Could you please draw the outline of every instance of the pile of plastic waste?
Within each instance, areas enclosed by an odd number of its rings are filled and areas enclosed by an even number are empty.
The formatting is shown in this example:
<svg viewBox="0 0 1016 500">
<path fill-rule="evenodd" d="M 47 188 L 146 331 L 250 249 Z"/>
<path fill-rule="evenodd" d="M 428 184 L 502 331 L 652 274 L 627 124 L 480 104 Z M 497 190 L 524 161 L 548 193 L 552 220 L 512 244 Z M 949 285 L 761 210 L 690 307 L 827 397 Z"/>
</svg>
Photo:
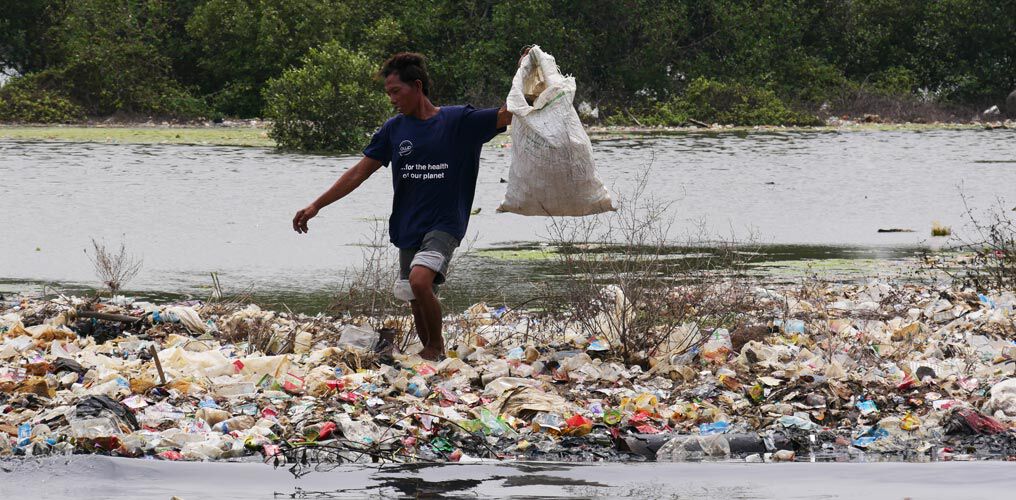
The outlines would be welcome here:
<svg viewBox="0 0 1016 500">
<path fill-rule="evenodd" d="M 1016 457 L 1016 343 L 1016 298 L 1011 293 L 982 295 L 970 291 L 875 282 L 862 285 L 834 285 L 806 294 L 788 287 L 753 291 L 768 317 L 732 331 L 704 328 L 700 344 L 679 355 L 654 357 L 637 366 L 621 363 L 609 338 L 539 332 L 550 327 L 526 314 L 478 304 L 445 322 L 450 346 L 448 359 L 432 363 L 379 342 L 379 334 L 346 318 L 278 313 L 251 306 L 193 302 L 161 305 L 118 297 L 111 300 L 8 298 L 0 303 L 0 456 L 94 453 L 173 460 L 249 459 L 296 465 L 386 461 L 553 460 L 735 460 L 758 461 L 827 460 L 945 460 Z"/>
</svg>

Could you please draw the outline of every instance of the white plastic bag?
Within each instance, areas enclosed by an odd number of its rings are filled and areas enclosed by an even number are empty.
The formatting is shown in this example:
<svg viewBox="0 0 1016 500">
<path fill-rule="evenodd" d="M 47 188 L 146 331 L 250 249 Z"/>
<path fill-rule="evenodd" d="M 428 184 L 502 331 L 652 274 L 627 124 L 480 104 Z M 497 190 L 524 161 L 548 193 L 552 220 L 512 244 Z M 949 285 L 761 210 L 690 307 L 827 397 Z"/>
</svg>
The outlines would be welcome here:
<svg viewBox="0 0 1016 500">
<path fill-rule="evenodd" d="M 507 102 L 507 109 L 514 114 L 511 131 L 512 145 L 512 158 L 505 198 L 497 210 L 525 215 L 564 216 L 584 216 L 615 210 L 610 195 L 597 175 L 594 168 L 590 141 L 573 106 L 575 87 L 574 77 L 562 76 L 553 57 L 545 53 L 537 46 L 533 46 L 515 74 Z M 526 95 L 536 96 L 532 106 L 526 101 Z"/>
</svg>

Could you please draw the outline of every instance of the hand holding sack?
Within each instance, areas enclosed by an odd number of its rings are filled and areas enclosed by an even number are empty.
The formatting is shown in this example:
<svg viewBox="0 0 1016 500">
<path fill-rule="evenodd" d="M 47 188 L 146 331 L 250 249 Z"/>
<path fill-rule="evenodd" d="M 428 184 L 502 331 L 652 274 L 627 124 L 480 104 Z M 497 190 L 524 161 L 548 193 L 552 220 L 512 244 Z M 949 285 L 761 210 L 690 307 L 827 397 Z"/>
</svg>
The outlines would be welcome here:
<svg viewBox="0 0 1016 500">
<path fill-rule="evenodd" d="M 609 193 L 596 173 L 592 158 L 591 143 L 573 106 L 576 85 L 574 78 L 561 75 L 553 56 L 545 53 L 537 46 L 533 46 L 523 59 L 515 75 L 507 101 L 507 110 L 514 114 L 511 128 L 512 154 L 507 191 L 497 212 L 510 212 L 525 215 L 561 216 L 584 216 L 615 210 Z"/>
</svg>

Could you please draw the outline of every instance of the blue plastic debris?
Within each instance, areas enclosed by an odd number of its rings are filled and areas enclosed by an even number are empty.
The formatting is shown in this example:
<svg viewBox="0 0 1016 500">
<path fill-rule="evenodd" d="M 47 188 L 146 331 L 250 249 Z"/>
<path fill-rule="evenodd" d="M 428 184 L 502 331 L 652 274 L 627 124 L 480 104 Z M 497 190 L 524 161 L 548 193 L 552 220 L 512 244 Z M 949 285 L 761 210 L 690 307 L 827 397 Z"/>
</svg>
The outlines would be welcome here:
<svg viewBox="0 0 1016 500">
<path fill-rule="evenodd" d="M 700 424 L 699 429 L 701 435 L 706 435 L 721 434 L 726 432 L 729 430 L 730 424 L 725 421 L 718 421 L 720 422 L 708 423 Z"/>
<path fill-rule="evenodd" d="M 862 415 L 866 415 L 877 412 L 878 409 L 874 401 L 870 400 L 861 400 L 856 403 L 856 407 L 860 410 Z"/>
<path fill-rule="evenodd" d="M 857 447 L 867 447 L 877 440 L 885 438 L 889 436 L 889 433 L 885 430 L 877 426 L 872 426 L 864 433 L 854 440 L 852 444 Z"/>
</svg>

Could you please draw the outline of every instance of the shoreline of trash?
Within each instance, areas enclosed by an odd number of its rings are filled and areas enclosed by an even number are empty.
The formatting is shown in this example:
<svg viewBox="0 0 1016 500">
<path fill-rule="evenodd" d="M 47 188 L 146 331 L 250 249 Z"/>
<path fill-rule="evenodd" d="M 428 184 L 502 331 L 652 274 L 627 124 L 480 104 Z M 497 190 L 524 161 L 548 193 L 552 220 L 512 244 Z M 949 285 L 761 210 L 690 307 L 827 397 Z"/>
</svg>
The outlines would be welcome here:
<svg viewBox="0 0 1016 500">
<path fill-rule="evenodd" d="M 871 280 L 865 284 L 754 288 L 762 314 L 736 331 L 683 328 L 676 334 L 701 336 L 696 348 L 679 354 L 651 356 L 645 366 L 620 364 L 606 335 L 588 336 L 566 326 L 569 321 L 479 304 L 445 319 L 450 357 L 436 364 L 402 353 L 390 334 L 358 326 L 355 318 L 298 315 L 263 310 L 251 304 L 187 302 L 159 305 L 119 296 L 110 299 L 9 297 L 0 301 L 0 443 L 0 457 L 89 453 L 170 460 L 260 460 L 301 473 L 345 463 L 511 460 L 570 461 L 832 461 L 1016 459 L 1016 297 L 1010 292 L 986 295 L 963 289 Z"/>
</svg>

